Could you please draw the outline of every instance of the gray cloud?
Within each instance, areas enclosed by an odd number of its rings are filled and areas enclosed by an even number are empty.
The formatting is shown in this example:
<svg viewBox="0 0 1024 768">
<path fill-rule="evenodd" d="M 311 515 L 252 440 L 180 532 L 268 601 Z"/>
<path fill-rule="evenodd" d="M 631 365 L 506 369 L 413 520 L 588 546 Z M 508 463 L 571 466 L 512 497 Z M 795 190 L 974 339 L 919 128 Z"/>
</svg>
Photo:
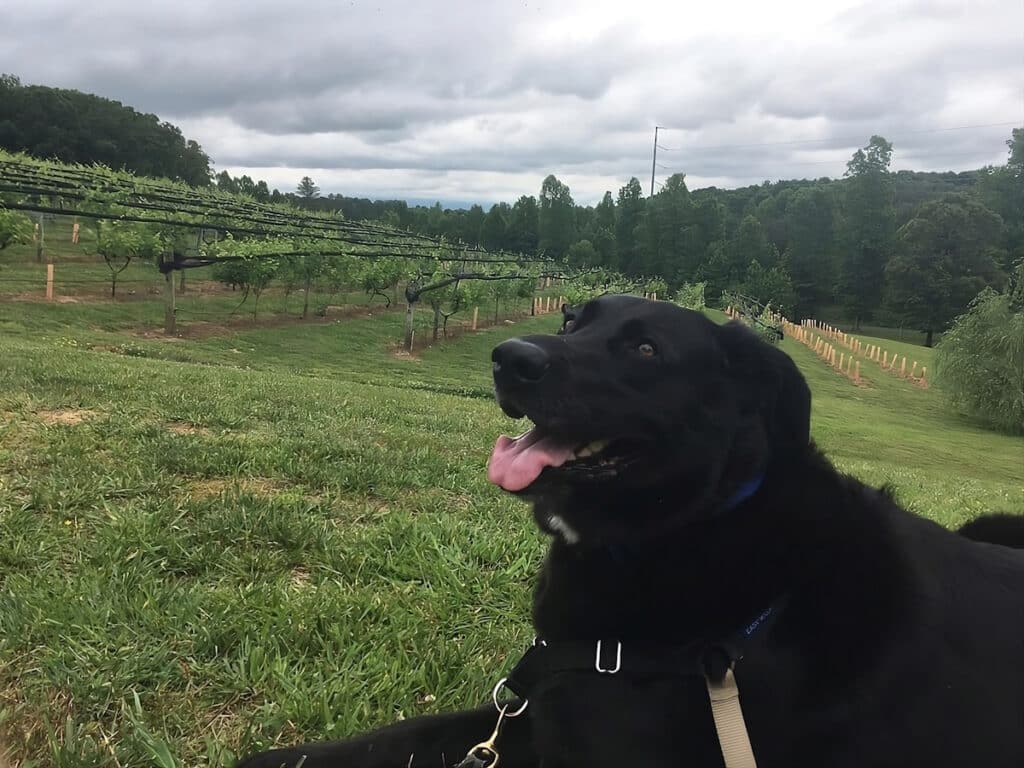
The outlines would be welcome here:
<svg viewBox="0 0 1024 768">
<path fill-rule="evenodd" d="M 220 167 L 261 176 L 287 189 L 308 172 L 328 191 L 365 195 L 500 199 L 535 193 L 549 171 L 573 179 L 576 199 L 590 202 L 634 176 L 649 180 L 653 125 L 664 125 L 658 176 L 684 170 L 693 186 L 755 184 L 765 179 L 840 175 L 852 150 L 878 132 L 896 144 L 895 166 L 926 170 L 975 167 L 1004 159 L 1009 126 L 951 131 L 933 129 L 1024 120 L 1024 8 L 996 0 L 841 3 L 837 10 L 801 0 L 771 4 L 720 3 L 699 8 L 642 0 L 627 4 L 605 0 L 572 0 L 555 4 L 513 3 L 312 0 L 294 8 L 261 0 L 208 3 L 190 0 L 156 6 L 117 0 L 75 5 L 68 0 L 39 0 L 0 7 L 0 71 L 15 72 L 25 80 L 99 93 L 176 122 L 211 154 Z"/>
</svg>

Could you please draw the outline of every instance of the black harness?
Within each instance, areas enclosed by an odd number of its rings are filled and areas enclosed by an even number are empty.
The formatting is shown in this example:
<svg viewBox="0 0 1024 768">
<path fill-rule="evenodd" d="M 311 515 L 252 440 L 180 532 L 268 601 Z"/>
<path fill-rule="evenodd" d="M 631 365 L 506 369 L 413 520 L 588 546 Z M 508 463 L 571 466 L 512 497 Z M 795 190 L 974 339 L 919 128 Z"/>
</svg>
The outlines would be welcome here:
<svg viewBox="0 0 1024 768">
<path fill-rule="evenodd" d="M 716 641 L 697 640 L 681 645 L 653 645 L 606 640 L 594 642 L 548 641 L 536 639 L 498 688 L 505 687 L 521 699 L 528 700 L 540 682 L 568 672 L 592 672 L 602 675 L 619 675 L 641 679 L 696 675 L 717 682 L 723 678 L 726 671 L 742 658 L 753 637 L 766 627 L 778 612 L 777 603 L 766 609 L 741 630 L 726 638 Z"/>
</svg>

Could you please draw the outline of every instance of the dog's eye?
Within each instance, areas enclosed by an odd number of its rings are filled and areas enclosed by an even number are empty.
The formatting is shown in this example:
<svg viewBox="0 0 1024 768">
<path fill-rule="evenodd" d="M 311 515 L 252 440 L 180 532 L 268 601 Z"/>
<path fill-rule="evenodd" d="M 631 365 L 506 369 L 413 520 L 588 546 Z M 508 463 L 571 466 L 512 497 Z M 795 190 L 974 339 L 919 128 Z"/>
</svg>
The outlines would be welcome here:
<svg viewBox="0 0 1024 768">
<path fill-rule="evenodd" d="M 656 352 L 655 348 L 650 342 L 644 342 L 638 345 L 637 350 L 641 356 L 646 357 L 653 357 Z"/>
<path fill-rule="evenodd" d="M 563 331 L 567 333 L 572 330 L 575 324 L 575 320 L 566 320 L 563 326 Z"/>
</svg>

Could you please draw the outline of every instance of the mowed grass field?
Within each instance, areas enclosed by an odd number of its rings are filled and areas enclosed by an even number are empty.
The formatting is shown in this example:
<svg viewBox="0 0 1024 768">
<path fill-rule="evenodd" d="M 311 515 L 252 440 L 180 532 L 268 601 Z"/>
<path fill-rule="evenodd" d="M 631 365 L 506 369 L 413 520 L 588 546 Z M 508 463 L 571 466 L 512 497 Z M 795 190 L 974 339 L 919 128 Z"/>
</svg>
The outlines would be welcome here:
<svg viewBox="0 0 1024 768">
<path fill-rule="evenodd" d="M 523 428 L 501 414 L 491 398 L 489 351 L 501 338 L 557 328 L 557 314 L 490 328 L 406 357 L 394 353 L 403 320 L 398 312 L 335 322 L 262 328 L 198 339 L 164 340 L 138 334 L 128 315 L 109 320 L 121 305 L 0 302 L 0 740 L 16 764 L 43 766 L 227 766 L 242 752 L 303 739 L 337 738 L 407 716 L 479 704 L 529 640 L 530 588 L 545 545 L 523 505 L 487 484 L 484 467 L 497 434 Z M 890 482 L 904 504 L 951 527 L 987 510 L 1024 511 L 1024 441 L 982 431 L 951 412 L 934 389 L 924 391 L 864 363 L 862 389 L 831 371 L 806 348 L 788 339 L 785 346 L 814 388 L 813 436 L 841 468 L 873 483 Z"/>
</svg>

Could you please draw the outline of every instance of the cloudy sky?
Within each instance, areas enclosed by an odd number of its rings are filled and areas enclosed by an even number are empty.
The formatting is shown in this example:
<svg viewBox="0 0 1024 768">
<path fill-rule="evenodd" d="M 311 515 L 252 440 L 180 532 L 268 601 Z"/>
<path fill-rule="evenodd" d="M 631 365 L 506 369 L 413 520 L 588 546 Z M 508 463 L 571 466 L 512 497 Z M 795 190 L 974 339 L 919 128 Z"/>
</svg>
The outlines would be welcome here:
<svg viewBox="0 0 1024 768">
<path fill-rule="evenodd" d="M 770 179 L 841 175 L 852 151 L 877 132 L 895 143 L 895 169 L 957 170 L 1004 162 L 1011 125 L 1024 125 L 1024 0 L 883 0 L 776 0 L 695 2 L 630 0 L 563 0 L 552 2 L 306 0 L 299 4 L 259 1 L 4 0 L 0 5 L 0 69 L 33 83 L 75 88 L 116 99 L 175 123 L 210 154 L 218 169 L 247 174 L 288 191 L 307 173 L 327 192 L 375 197 L 492 203 L 537 193 L 548 172 L 568 183 L 577 202 L 589 203 L 636 175 L 649 189 L 654 125 L 660 125 L 657 178 L 684 171 L 690 187 L 744 185 Z"/>
</svg>

